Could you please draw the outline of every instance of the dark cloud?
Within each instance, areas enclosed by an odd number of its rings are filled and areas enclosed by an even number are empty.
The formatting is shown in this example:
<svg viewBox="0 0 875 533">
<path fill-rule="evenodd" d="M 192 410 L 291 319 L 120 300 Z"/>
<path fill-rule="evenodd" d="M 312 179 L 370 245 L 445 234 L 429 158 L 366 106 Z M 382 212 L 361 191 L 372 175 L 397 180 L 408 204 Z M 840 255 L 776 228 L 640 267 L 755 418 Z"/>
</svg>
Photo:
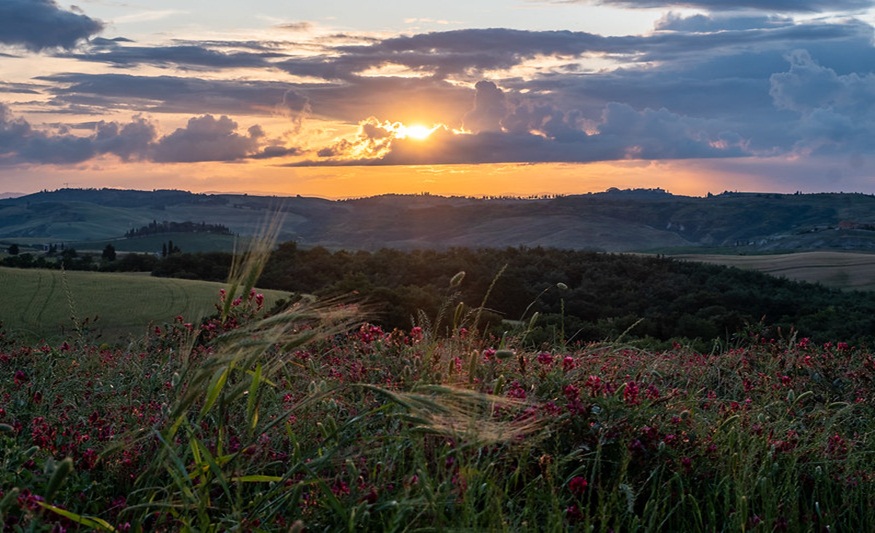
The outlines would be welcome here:
<svg viewBox="0 0 875 533">
<path fill-rule="evenodd" d="M 839 75 L 833 70 L 818 64 L 805 50 L 798 50 L 788 55 L 790 66 L 788 71 L 772 75 L 770 93 L 777 108 L 797 113 L 799 118 L 795 131 L 799 139 L 795 146 L 802 151 L 818 151 L 831 153 L 854 151 L 869 151 L 875 147 L 875 73 Z"/>
<path fill-rule="evenodd" d="M 266 146 L 258 152 L 247 157 L 251 159 L 268 159 L 293 156 L 300 155 L 302 152 L 298 147 L 289 147 L 274 145 L 271 146 Z"/>
<path fill-rule="evenodd" d="M 304 112 L 307 99 L 287 97 L 291 84 L 275 82 L 236 80 L 213 80 L 172 76 L 138 76 L 122 74 L 60 74 L 38 78 L 55 84 L 51 91 L 54 95 L 52 102 L 58 108 L 74 105 L 95 106 L 101 108 L 116 108 L 147 112 L 189 113 L 193 110 L 204 113 L 225 114 L 274 114 L 278 105 L 283 108 L 283 113 Z"/>
<path fill-rule="evenodd" d="M 482 80 L 475 85 L 475 91 L 474 107 L 464 116 L 463 123 L 465 128 L 473 132 L 494 131 L 500 131 L 502 127 L 501 123 L 507 114 L 507 107 L 504 93 L 493 82 Z"/>
<path fill-rule="evenodd" d="M 651 63 L 659 61 L 661 67 L 671 69 L 681 62 L 702 61 L 736 52 L 753 53 L 771 49 L 787 50 L 788 46 L 811 45 L 854 39 L 872 38 L 872 27 L 860 21 L 846 21 L 841 24 L 818 21 L 796 24 L 790 19 L 773 16 L 699 16 L 685 17 L 671 14 L 657 24 L 657 31 L 650 35 L 605 37 L 585 32 L 559 31 L 529 31 L 498 28 L 484 29 L 468 29 L 403 36 L 354 45 L 335 46 L 318 56 L 299 57 L 276 61 L 273 65 L 295 75 L 320 78 L 329 81 L 355 83 L 368 70 L 394 65 L 437 79 L 456 77 L 475 79 L 485 72 L 512 68 L 526 61 L 542 57 L 564 59 L 575 69 L 579 61 L 589 58 L 606 58 L 624 62 L 628 68 L 653 68 Z M 555 73 L 544 68 L 544 75 Z"/>
<path fill-rule="evenodd" d="M 180 128 L 159 140 L 154 149 L 153 160 L 160 162 L 234 161 L 244 158 L 257 150 L 260 138 L 264 135 L 260 128 L 252 126 L 245 136 L 237 132 L 238 124 L 225 115 L 217 119 L 210 115 L 191 118 L 185 128 Z"/>
<path fill-rule="evenodd" d="M 72 135 L 66 126 L 53 131 L 35 129 L 23 118 L 15 117 L 7 105 L 0 103 L 0 164 L 72 164 L 84 162 L 104 154 L 114 155 L 124 161 L 150 161 L 170 163 L 212 161 L 234 161 L 248 158 L 261 159 L 283 157 L 297 154 L 298 150 L 265 139 L 265 134 L 259 126 L 252 126 L 244 133 L 239 132 L 238 124 L 227 116 L 215 117 L 210 114 L 191 118 L 186 126 L 160 138 L 154 123 L 142 116 L 136 116 L 128 123 L 100 121 L 92 124 L 73 125 L 84 134 Z"/>
<path fill-rule="evenodd" d="M 33 51 L 39 51 L 51 48 L 71 48 L 81 41 L 87 39 L 103 30 L 103 23 L 85 15 L 64 10 L 53 0 L 1 0 L 0 5 L 0 43 L 21 46 Z"/>
<path fill-rule="evenodd" d="M 793 22 L 792 18 L 780 16 L 754 14 L 729 16 L 725 15 L 709 15 L 699 14 L 687 16 L 671 12 L 655 23 L 655 31 L 672 31 L 702 33 L 707 33 L 719 31 L 739 31 L 791 26 Z"/>
<path fill-rule="evenodd" d="M 205 46 L 196 44 L 155 47 L 117 46 L 108 46 L 102 44 L 86 53 L 69 54 L 68 56 L 84 61 L 109 63 L 119 67 L 133 67 L 138 65 L 171 66 L 193 69 L 260 68 L 270 67 L 268 59 L 284 56 L 274 52 L 227 52 L 211 49 Z"/>
<path fill-rule="evenodd" d="M 594 0 L 578 0 L 574 3 L 594 3 L 602 5 L 630 8 L 652 8 L 675 7 L 698 8 L 721 11 L 747 9 L 754 9 L 769 12 L 814 12 L 837 11 L 853 11 L 862 10 L 873 7 L 873 0 Z M 569 0 L 561 0 L 565 3 Z"/>
<path fill-rule="evenodd" d="M 148 148 L 158 136 L 156 126 L 143 117 L 134 117 L 133 121 L 123 125 L 116 122 L 101 122 L 97 124 L 93 140 L 96 150 L 100 153 L 107 153 L 114 154 L 124 161 L 147 159 L 148 153 Z"/>
<path fill-rule="evenodd" d="M 313 29 L 313 24 L 305 21 L 299 22 L 294 22 L 279 24 L 275 26 L 277 28 L 294 32 L 307 32 Z"/>
</svg>

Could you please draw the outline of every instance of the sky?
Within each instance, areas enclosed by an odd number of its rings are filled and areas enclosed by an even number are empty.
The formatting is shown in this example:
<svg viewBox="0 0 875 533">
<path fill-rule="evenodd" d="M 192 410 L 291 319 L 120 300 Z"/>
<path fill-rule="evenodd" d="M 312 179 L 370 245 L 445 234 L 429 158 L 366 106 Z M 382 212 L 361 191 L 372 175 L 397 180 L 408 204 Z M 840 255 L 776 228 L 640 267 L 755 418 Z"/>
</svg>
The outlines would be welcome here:
<svg viewBox="0 0 875 533">
<path fill-rule="evenodd" d="M 0 0 L 0 192 L 28 193 L 65 187 L 165 189 L 346 198 L 389 193 L 481 196 L 575 194 L 617 188 L 662 188 L 676 194 L 701 195 L 726 191 L 875 193 L 875 0 L 443 0 L 439 2 L 384 1 L 182 0 Z"/>
</svg>

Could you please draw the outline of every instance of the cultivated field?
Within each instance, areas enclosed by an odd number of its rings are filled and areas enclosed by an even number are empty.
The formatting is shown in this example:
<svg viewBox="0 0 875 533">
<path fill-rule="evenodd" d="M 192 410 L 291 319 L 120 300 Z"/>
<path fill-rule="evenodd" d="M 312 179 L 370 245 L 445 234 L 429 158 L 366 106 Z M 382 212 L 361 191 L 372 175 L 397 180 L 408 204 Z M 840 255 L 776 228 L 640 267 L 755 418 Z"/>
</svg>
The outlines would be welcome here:
<svg viewBox="0 0 875 533">
<path fill-rule="evenodd" d="M 705 262 L 761 271 L 773 275 L 790 279 L 821 283 L 827 286 L 847 290 L 875 290 L 875 254 L 850 253 L 817 251 L 788 254 L 768 255 L 710 255 L 688 254 L 671 256 L 678 259 Z"/>
<path fill-rule="evenodd" d="M 64 272 L 49 270 L 0 268 L 0 286 L 4 287 L 0 301 L 0 319 L 6 330 L 35 339 L 68 336 L 76 331 L 73 316 L 81 324 L 87 320 L 86 327 L 102 334 L 101 339 L 111 341 L 144 334 L 150 323 L 158 325 L 172 321 L 180 314 L 189 322 L 212 314 L 219 299 L 219 290 L 227 285 L 220 283 L 151 277 L 147 274 L 77 272 Z M 279 291 L 263 291 L 265 295 L 265 306 L 269 308 L 278 300 L 289 295 Z"/>
</svg>

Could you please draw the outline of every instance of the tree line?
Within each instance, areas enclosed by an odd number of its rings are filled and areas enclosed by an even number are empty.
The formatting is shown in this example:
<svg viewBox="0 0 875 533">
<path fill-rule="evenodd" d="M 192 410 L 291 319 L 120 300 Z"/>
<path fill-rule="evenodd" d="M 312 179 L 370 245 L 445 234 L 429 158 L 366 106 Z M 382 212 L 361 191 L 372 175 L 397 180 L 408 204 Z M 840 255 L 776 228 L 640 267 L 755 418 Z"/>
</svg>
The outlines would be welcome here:
<svg viewBox="0 0 875 533">
<path fill-rule="evenodd" d="M 875 345 L 875 292 L 845 292 L 815 284 L 773 277 L 758 272 L 655 256 L 616 254 L 534 247 L 401 251 L 387 248 L 377 251 L 331 251 L 321 247 L 303 248 L 292 242 L 281 244 L 271 256 L 257 285 L 262 288 L 312 294 L 322 297 L 349 297 L 369 304 L 373 321 L 387 328 L 407 329 L 427 318 L 432 327 L 448 328 L 447 301 L 469 311 L 486 302 L 482 321 L 499 334 L 516 323 L 528 324 L 536 312 L 538 316 L 528 337 L 534 342 L 552 340 L 562 334 L 566 340 L 585 342 L 626 337 L 667 343 L 677 339 L 698 340 L 704 348 L 714 339 L 730 341 L 742 333 L 756 330 L 767 337 L 794 334 L 820 342 L 841 341 L 857 344 Z M 174 253 L 162 258 L 149 254 L 125 254 L 110 262 L 106 254 L 99 261 L 79 259 L 74 251 L 65 251 L 66 269 L 80 265 L 94 270 L 149 271 L 156 276 L 215 281 L 226 281 L 233 255 L 227 253 Z M 29 257 L 29 265 L 9 264 L 25 258 L 9 256 L 2 261 L 5 266 L 43 266 L 46 259 Z M 460 286 L 450 289 L 450 280 L 460 272 L 466 273 Z"/>
<path fill-rule="evenodd" d="M 129 230 L 125 234 L 125 238 L 132 238 L 165 233 L 207 233 L 223 235 L 234 235 L 227 226 L 220 224 L 208 224 L 204 222 L 198 223 L 190 221 L 181 222 L 167 221 L 158 222 L 154 220 L 152 222 L 139 228 Z"/>
</svg>

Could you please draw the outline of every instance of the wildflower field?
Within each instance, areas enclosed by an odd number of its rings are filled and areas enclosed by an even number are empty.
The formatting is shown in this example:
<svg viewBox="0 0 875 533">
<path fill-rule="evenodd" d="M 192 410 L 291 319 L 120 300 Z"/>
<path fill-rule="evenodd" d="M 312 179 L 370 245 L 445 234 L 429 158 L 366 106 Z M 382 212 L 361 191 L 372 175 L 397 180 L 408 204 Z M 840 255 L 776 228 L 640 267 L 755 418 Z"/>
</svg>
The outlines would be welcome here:
<svg viewBox="0 0 875 533">
<path fill-rule="evenodd" d="M 668 351 L 646 351 L 617 342 L 529 347 L 524 331 L 498 338 L 478 332 L 478 310 L 453 313 L 451 293 L 442 315 L 406 331 L 388 331 L 362 322 L 363 311 L 342 302 L 302 303 L 267 317 L 262 296 L 243 284 L 223 293 L 215 317 L 195 325 L 182 318 L 156 327 L 142 343 L 119 348 L 97 346 L 84 335 L 53 344 L 30 344 L 3 337 L 0 344 L 0 516 L 5 531 L 571 531 L 860 531 L 875 523 L 875 487 L 873 387 L 875 354 L 840 342 L 816 345 L 805 338 L 767 338 L 753 328 L 736 337 L 735 345 L 709 354 L 678 345 Z"/>
</svg>

